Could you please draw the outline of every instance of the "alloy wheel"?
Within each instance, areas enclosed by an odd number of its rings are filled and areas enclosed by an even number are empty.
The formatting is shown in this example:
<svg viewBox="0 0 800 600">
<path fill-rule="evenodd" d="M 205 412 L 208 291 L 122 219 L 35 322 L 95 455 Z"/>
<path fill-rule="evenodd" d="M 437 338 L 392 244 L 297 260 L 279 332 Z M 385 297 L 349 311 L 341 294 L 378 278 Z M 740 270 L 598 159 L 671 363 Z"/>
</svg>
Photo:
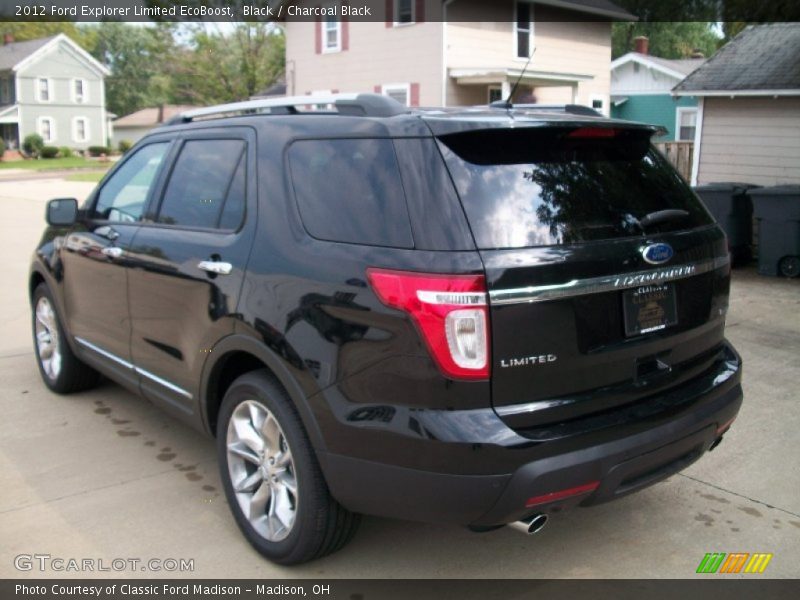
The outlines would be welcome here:
<svg viewBox="0 0 800 600">
<path fill-rule="evenodd" d="M 296 519 L 299 498 L 294 464 L 290 447 L 282 429 L 272 412 L 256 400 L 245 400 L 235 408 L 228 423 L 226 440 L 228 471 L 236 499 L 242 512 L 256 532 L 269 541 L 277 542 L 286 538 L 291 531 Z"/>
<path fill-rule="evenodd" d="M 51 303 L 48 298 L 43 296 L 38 299 L 35 309 L 35 337 L 38 355 L 41 367 L 48 379 L 55 381 L 61 372 L 62 358 L 56 315 Z"/>
</svg>

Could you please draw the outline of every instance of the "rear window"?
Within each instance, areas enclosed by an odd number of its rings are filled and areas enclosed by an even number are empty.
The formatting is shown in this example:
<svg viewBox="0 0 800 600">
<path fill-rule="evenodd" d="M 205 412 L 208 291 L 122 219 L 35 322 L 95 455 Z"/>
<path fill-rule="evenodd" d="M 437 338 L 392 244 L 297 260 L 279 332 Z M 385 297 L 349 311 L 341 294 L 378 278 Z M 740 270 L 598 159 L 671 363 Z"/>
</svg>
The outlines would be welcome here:
<svg viewBox="0 0 800 600">
<path fill-rule="evenodd" d="M 291 145 L 288 155 L 293 185 L 303 225 L 311 236 L 322 240 L 403 248 L 413 248 L 413 241 L 405 197 L 393 145 L 391 139 L 331 139 L 327 140 L 300 140 Z"/>
<path fill-rule="evenodd" d="M 557 245 L 635 236 L 694 228 L 713 222 L 693 192 L 661 155 L 649 145 L 649 131 L 639 130 L 583 128 L 526 128 L 513 130 L 489 130 L 441 136 L 439 144 L 463 204 L 478 247 L 484 249 Z M 651 219 L 654 212 L 677 209 L 682 212 L 667 219 Z"/>
</svg>

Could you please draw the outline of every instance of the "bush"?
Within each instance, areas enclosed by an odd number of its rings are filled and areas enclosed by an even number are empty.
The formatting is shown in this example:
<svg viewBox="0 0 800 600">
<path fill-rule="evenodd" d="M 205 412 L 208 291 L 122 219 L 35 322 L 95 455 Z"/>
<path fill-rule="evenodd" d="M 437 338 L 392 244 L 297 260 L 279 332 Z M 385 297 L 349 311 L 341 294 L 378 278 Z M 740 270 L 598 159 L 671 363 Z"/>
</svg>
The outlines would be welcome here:
<svg viewBox="0 0 800 600">
<path fill-rule="evenodd" d="M 123 154 L 127 152 L 131 148 L 133 144 L 131 141 L 127 140 L 121 140 L 118 145 L 118 147 L 119 151 Z"/>
<path fill-rule="evenodd" d="M 24 138 L 22 145 L 22 149 L 26 155 L 35 158 L 39 156 L 44 146 L 43 138 L 39 135 L 34 133 L 35 134 L 30 134 Z"/>
<path fill-rule="evenodd" d="M 0 139 L 0 160 L 2 160 L 4 153 L 6 149 L 5 143 L 3 139 L 1 137 Z"/>
<path fill-rule="evenodd" d="M 106 146 L 89 146 L 88 151 L 89 155 L 93 157 L 98 157 L 104 154 L 107 156 L 110 154 L 110 148 Z"/>
<path fill-rule="evenodd" d="M 65 158 L 69 158 L 73 156 L 73 151 L 71 148 L 64 146 L 65 147 L 61 147 L 58 149 L 59 155 L 60 157 Z"/>
<path fill-rule="evenodd" d="M 58 157 L 59 150 L 56 146 L 43 146 L 40 152 L 40 156 L 44 159 L 50 159 Z"/>
</svg>

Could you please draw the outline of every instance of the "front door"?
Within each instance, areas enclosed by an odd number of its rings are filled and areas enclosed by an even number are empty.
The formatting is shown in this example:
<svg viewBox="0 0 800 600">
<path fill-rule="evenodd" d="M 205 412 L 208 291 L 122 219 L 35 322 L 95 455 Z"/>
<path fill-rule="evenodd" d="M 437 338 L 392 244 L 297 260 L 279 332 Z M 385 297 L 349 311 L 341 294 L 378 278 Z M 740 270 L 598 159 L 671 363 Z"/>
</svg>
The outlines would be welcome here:
<svg viewBox="0 0 800 600">
<path fill-rule="evenodd" d="M 207 130 L 188 133 L 179 140 L 180 148 L 160 197 L 137 234 L 130 251 L 133 268 L 130 272 L 129 291 L 132 325 L 132 360 L 141 376 L 141 389 L 145 396 L 182 418 L 193 415 L 203 365 L 218 340 L 233 332 L 236 309 L 255 228 L 255 134 L 250 128 L 228 128 L 224 130 Z"/>
<path fill-rule="evenodd" d="M 147 203 L 169 146 L 169 142 L 159 142 L 142 146 L 121 163 L 90 198 L 86 215 L 67 237 L 61 255 L 64 272 L 65 309 L 71 333 L 93 363 L 116 370 L 128 383 L 135 383 L 137 378 L 130 362 L 130 322 L 127 292 L 127 268 L 129 264 L 128 249 L 138 229 Z"/>
</svg>

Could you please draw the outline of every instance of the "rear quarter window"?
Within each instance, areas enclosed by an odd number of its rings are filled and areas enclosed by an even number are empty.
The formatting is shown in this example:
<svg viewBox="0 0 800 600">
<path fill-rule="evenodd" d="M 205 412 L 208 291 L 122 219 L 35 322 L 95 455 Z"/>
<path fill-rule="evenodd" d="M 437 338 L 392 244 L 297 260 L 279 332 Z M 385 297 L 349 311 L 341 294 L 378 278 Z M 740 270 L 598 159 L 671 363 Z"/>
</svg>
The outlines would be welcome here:
<svg viewBox="0 0 800 600">
<path fill-rule="evenodd" d="M 324 140 L 298 140 L 291 145 L 288 154 L 291 178 L 299 211 L 304 227 L 311 236 L 320 240 L 402 248 L 412 248 L 414 244 L 403 187 L 393 145 L 391 139 L 328 139 Z"/>
</svg>

